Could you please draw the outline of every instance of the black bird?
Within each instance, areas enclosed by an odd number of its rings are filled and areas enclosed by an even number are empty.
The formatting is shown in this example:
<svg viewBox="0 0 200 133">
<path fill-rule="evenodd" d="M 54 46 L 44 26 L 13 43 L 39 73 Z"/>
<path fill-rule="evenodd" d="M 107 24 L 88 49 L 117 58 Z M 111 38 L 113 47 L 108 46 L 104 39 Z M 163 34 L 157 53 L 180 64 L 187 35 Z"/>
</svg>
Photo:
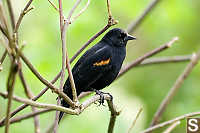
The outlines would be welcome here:
<svg viewBox="0 0 200 133">
<path fill-rule="evenodd" d="M 114 28 L 107 33 L 105 35 L 98 43 L 84 53 L 73 67 L 72 72 L 74 79 L 75 84 L 77 93 L 78 96 L 82 92 L 90 91 L 94 91 L 97 93 L 104 93 L 99 91 L 109 85 L 114 81 L 118 74 L 121 68 L 121 67 L 126 55 L 126 45 L 128 40 L 132 40 L 137 38 L 131 36 L 126 32 L 123 30 L 118 28 Z M 69 98 L 73 99 L 71 87 L 70 83 L 69 78 L 68 78 L 65 83 L 63 89 L 63 91 L 67 96 L 68 94 Z M 69 105 L 63 100 L 61 100 L 61 105 L 65 107 L 69 107 Z M 60 111 L 59 117 L 59 121 L 60 121 L 64 113 Z"/>
</svg>

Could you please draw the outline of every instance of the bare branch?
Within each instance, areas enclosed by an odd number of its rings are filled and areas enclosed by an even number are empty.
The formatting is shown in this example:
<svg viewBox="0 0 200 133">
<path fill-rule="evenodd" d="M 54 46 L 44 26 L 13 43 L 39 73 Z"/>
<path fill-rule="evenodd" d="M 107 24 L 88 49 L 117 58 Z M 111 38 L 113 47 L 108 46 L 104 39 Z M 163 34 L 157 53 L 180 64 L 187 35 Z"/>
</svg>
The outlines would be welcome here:
<svg viewBox="0 0 200 133">
<path fill-rule="evenodd" d="M 7 50 L 5 50 L 1 58 L 0 59 L 0 72 L 1 70 L 1 65 L 2 65 L 4 60 L 5 60 L 7 54 Z"/>
<path fill-rule="evenodd" d="M 108 18 L 112 18 L 112 14 L 110 8 L 110 0 L 107 0 L 107 6 L 108 14 Z"/>
<path fill-rule="evenodd" d="M 31 99 L 35 96 L 34 95 L 30 89 L 29 88 L 24 77 L 22 70 L 22 68 L 20 68 L 19 71 L 19 76 L 25 91 L 26 96 L 30 99 Z M 34 117 L 35 132 L 36 133 L 40 133 L 40 130 L 39 117 L 37 116 Z M 31 107 L 33 112 L 36 112 L 38 110 L 34 107 Z"/>
<path fill-rule="evenodd" d="M 74 61 L 79 54 L 91 43 L 99 36 L 103 33 L 109 28 L 114 25 L 115 25 L 113 22 L 113 25 L 108 24 L 102 29 L 92 37 L 87 41 L 89 42 L 87 42 L 77 51 L 75 55 L 71 58 L 70 63 Z M 11 117 L 12 117 L 19 112 L 28 106 L 27 104 L 24 104 L 22 105 L 16 109 L 11 113 Z M 42 96 L 48 89 L 48 87 L 47 87 L 43 89 L 37 96 L 32 99 L 33 100 L 35 101 L 36 100 Z M 59 72 L 52 81 L 51 83 L 52 83 L 56 82 L 61 75 L 61 72 Z M 1 125 L 5 122 L 5 118 L 0 121 L 0 125 Z"/>
<path fill-rule="evenodd" d="M 115 123 L 116 119 L 117 116 L 120 115 L 121 111 L 117 111 L 115 105 L 114 106 L 113 101 L 109 100 L 107 100 L 107 101 L 109 108 L 110 112 L 111 112 L 109 125 L 108 128 L 108 133 L 113 133 Z"/>
<path fill-rule="evenodd" d="M 177 121 L 183 120 L 184 119 L 188 117 L 192 117 L 195 116 L 200 115 L 200 112 L 194 112 L 186 114 L 185 114 L 181 116 L 175 118 L 171 120 L 167 121 L 164 122 L 153 126 L 148 128 L 141 132 L 142 133 L 148 133 L 157 129 L 160 128 L 164 127 L 173 123 Z"/>
<path fill-rule="evenodd" d="M 81 113 L 92 104 L 100 100 L 100 96 L 99 95 L 95 95 L 93 96 L 82 103 L 80 107 L 75 109 L 76 110 L 74 110 L 60 106 L 49 104 L 40 103 L 32 101 L 32 100 L 21 98 L 22 97 L 13 96 L 13 99 L 19 102 L 25 103 L 30 105 L 33 106 L 40 108 L 45 108 L 45 110 L 39 111 L 34 112 L 36 113 L 25 114 L 27 115 L 19 116 L 14 118 L 13 117 L 11 122 L 13 122 L 13 120 L 22 121 L 20 120 L 26 119 L 32 117 L 36 116 L 34 115 L 39 115 L 41 113 L 48 112 L 53 110 L 57 110 L 70 114 L 75 115 L 79 115 Z M 2 98 L 6 98 L 8 97 L 7 93 L 4 93 L 0 92 L 0 96 L 4 97 Z M 109 95 L 108 94 L 104 94 L 105 101 L 106 100 L 111 100 Z M 114 111 L 115 110 L 115 106 L 114 108 L 113 103 L 111 103 L 111 108 L 113 109 L 111 109 L 112 111 L 116 112 L 118 111 Z M 3 126 L 4 124 L 5 123 L 1 123 L 0 126 Z M 120 112 L 116 113 L 118 114 Z"/>
<path fill-rule="evenodd" d="M 148 58 L 141 62 L 138 66 L 155 65 L 153 64 L 157 64 L 168 63 L 172 63 L 183 62 L 190 61 L 192 57 L 192 55 L 185 55 L 181 56 L 176 56 L 162 57 L 156 57 L 148 59 Z"/>
<path fill-rule="evenodd" d="M 78 102 L 78 100 L 75 85 L 73 77 L 71 70 L 70 64 L 68 56 L 68 54 L 66 46 L 66 35 L 67 29 L 70 23 L 71 23 L 70 20 L 73 13 L 81 1 L 82 0 L 77 0 L 75 4 L 70 11 L 66 21 L 64 23 L 63 20 L 63 13 L 62 4 L 62 0 L 59 0 L 59 7 L 60 23 L 60 29 L 62 45 L 62 66 L 61 75 L 60 86 L 60 90 L 63 91 L 64 80 L 65 74 L 65 68 L 67 67 L 69 77 L 72 91 L 73 98 L 73 102 Z M 58 121 L 59 113 L 57 110 L 54 124 L 54 133 L 58 132 L 57 131 L 58 125 Z M 59 97 L 57 103 L 59 106 L 60 102 L 60 98 Z"/>
<path fill-rule="evenodd" d="M 18 67 L 16 63 L 15 65 L 15 60 L 13 60 L 11 65 L 9 74 L 7 82 L 7 88 L 8 96 L 7 94 L 8 100 L 7 109 L 6 116 L 5 125 L 6 123 L 5 132 L 5 133 L 9 133 L 9 127 L 10 123 L 9 121 L 10 117 L 10 113 L 12 104 L 12 100 L 14 89 L 15 82 L 16 78 L 16 75 Z"/>
<path fill-rule="evenodd" d="M 131 133 L 131 131 L 135 125 L 137 120 L 139 117 L 143 109 L 141 108 L 140 108 L 131 126 L 128 131 L 128 133 Z"/>
<path fill-rule="evenodd" d="M 46 104 L 37 102 L 27 99 L 26 99 L 16 96 L 12 95 L 14 96 L 12 98 L 17 101 L 19 102 L 28 104 L 35 107 L 49 109 L 56 110 L 64 112 L 68 114 L 72 114 L 73 115 L 77 114 L 76 111 L 73 110 L 69 108 L 64 108 L 66 107 L 59 106 L 52 104 Z M 3 98 L 7 98 L 8 96 L 8 94 L 6 93 L 0 92 L 0 96 L 5 97 Z"/>
<path fill-rule="evenodd" d="M 153 120 L 152 121 L 151 126 L 152 126 L 158 123 L 161 116 L 165 110 L 167 106 L 175 95 L 176 93 L 183 83 L 183 82 L 188 76 L 194 67 L 198 62 L 198 61 L 200 58 L 200 52 L 199 50 L 197 54 L 193 54 L 193 56 L 189 64 L 188 64 L 183 72 L 178 78 L 175 83 L 170 90 L 166 96 L 163 100 L 154 116 Z"/>
<path fill-rule="evenodd" d="M 127 65 L 123 68 L 121 70 L 117 78 L 118 78 L 128 71 L 132 68 L 136 66 L 141 63 L 141 62 L 147 58 L 148 58 L 166 49 L 170 47 L 171 47 L 171 46 L 174 42 L 178 40 L 178 37 L 174 37 L 172 40 L 165 44 L 161 46 L 160 47 L 153 50 L 147 53 L 141 57 L 140 57 L 134 61 Z"/>
<path fill-rule="evenodd" d="M 60 96 L 65 100 L 66 100 L 66 101 L 69 105 L 73 107 L 75 106 L 74 104 L 68 96 L 66 95 L 60 90 L 54 86 L 53 85 L 53 84 L 49 82 L 40 75 L 40 74 L 33 66 L 29 61 L 23 54 L 20 50 L 17 49 L 19 48 L 16 48 L 20 56 L 25 63 L 34 74 L 41 82 L 50 88 L 56 93 Z"/>
<path fill-rule="evenodd" d="M 87 48 L 88 45 L 92 42 L 99 36 L 112 26 L 108 25 L 107 25 L 97 33 L 91 38 L 87 41 L 89 42 L 87 42 L 76 52 L 72 58 L 71 57 L 70 63 L 74 61 L 79 54 L 86 48 Z"/>
<path fill-rule="evenodd" d="M 17 33 L 18 30 L 23 18 L 27 13 L 33 9 L 35 9 L 33 7 L 29 8 L 31 4 L 33 1 L 34 0 L 29 0 L 29 2 L 28 2 L 23 10 L 20 15 L 18 19 L 14 29 L 14 33 Z"/>
<path fill-rule="evenodd" d="M 38 115 L 48 112 L 53 111 L 52 109 L 44 109 L 42 110 L 38 110 L 34 112 L 29 113 L 21 116 L 18 116 L 14 118 L 10 119 L 10 123 L 12 124 L 18 122 L 19 122 L 26 119 L 37 116 Z M 1 126 L 2 126 L 4 125 L 0 125 Z"/>
<path fill-rule="evenodd" d="M 90 3 L 90 0 L 88 0 L 86 4 L 82 10 L 81 8 L 81 11 L 75 16 L 71 19 L 71 23 L 73 23 L 79 16 L 85 12 L 88 7 Z"/>
<path fill-rule="evenodd" d="M 55 10 L 59 12 L 59 10 L 54 3 L 50 0 L 47 1 L 52 5 L 52 6 Z"/>
<path fill-rule="evenodd" d="M 5 11 L 4 6 L 2 1 L 0 1 L 0 19 L 3 25 L 3 27 L 5 27 L 7 33 L 8 31 L 8 22 L 6 16 L 5 18 L 6 14 L 5 16 Z"/>
<path fill-rule="evenodd" d="M 24 104 L 20 106 L 12 112 L 11 113 L 11 117 L 12 117 L 19 112 L 24 109 L 28 106 L 28 104 Z M 31 100 L 35 101 L 41 97 L 49 88 L 50 87 L 48 87 L 44 88 L 41 92 L 40 90 L 40 93 L 36 96 Z M 60 76 L 60 72 L 51 82 L 52 84 L 56 82 Z M 0 126 L 4 124 L 5 120 L 5 118 L 3 118 L 0 122 Z"/>
<path fill-rule="evenodd" d="M 180 121 L 175 121 L 177 122 L 171 123 L 173 124 L 162 133 L 170 133 L 176 126 L 180 125 Z"/>
<path fill-rule="evenodd" d="M 15 19 L 13 10 L 12 5 L 10 0 L 6 0 L 8 8 L 11 21 L 12 28 L 14 31 L 15 25 Z"/>
<path fill-rule="evenodd" d="M 135 20 L 129 24 L 127 28 L 127 32 L 131 34 L 143 21 L 154 8 L 161 0 L 152 0 L 152 1 L 147 7 L 141 14 L 142 15 L 140 15 L 135 19 L 137 20 Z"/>
</svg>

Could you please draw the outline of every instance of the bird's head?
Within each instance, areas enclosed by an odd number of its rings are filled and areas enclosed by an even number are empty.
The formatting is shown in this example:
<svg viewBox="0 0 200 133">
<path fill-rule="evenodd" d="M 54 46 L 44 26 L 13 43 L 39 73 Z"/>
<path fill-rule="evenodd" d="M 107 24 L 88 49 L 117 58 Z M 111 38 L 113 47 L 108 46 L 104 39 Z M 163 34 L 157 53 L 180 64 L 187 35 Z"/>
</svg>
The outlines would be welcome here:
<svg viewBox="0 0 200 133">
<path fill-rule="evenodd" d="M 110 45 L 119 46 L 117 47 L 122 47 L 126 46 L 126 45 L 129 40 L 133 40 L 137 38 L 135 37 L 130 35 L 126 32 L 124 30 L 117 28 L 115 28 L 111 30 L 105 34 L 105 36 L 101 39 L 103 40 L 110 44 Z"/>
</svg>

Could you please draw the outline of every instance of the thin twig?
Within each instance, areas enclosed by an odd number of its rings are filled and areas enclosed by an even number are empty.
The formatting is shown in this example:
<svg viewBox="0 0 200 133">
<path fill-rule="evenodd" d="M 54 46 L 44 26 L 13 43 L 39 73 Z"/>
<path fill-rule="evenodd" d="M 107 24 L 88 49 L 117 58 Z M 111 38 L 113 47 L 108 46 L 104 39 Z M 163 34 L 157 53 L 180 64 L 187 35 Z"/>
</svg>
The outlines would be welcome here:
<svg viewBox="0 0 200 133">
<path fill-rule="evenodd" d="M 14 89 L 14 87 L 16 79 L 16 75 L 18 67 L 17 64 L 16 64 L 14 59 L 13 59 L 10 69 L 10 70 L 7 82 L 7 88 L 8 96 L 7 94 L 8 100 L 7 109 L 6 116 L 5 125 L 6 125 L 5 129 L 5 133 L 9 133 L 9 127 L 10 123 L 9 121 L 10 117 L 10 113 L 12 104 L 12 100 Z"/>
<path fill-rule="evenodd" d="M 11 21 L 12 28 L 14 31 L 15 25 L 15 19 L 13 10 L 12 5 L 10 0 L 6 0 L 8 8 Z"/>
<path fill-rule="evenodd" d="M 173 123 L 177 121 L 183 120 L 184 119 L 188 117 L 192 117 L 195 116 L 200 115 L 200 112 L 194 112 L 186 114 L 185 114 L 181 116 L 175 118 L 168 121 L 166 121 L 162 123 L 155 125 L 146 129 L 141 132 L 142 133 L 148 133 L 157 129 L 160 128 L 164 127 Z"/>
<path fill-rule="evenodd" d="M 139 64 L 138 66 L 142 66 L 151 65 L 157 64 L 170 63 L 185 62 L 187 62 L 191 60 L 192 56 L 193 55 L 184 55 L 182 56 L 176 56 L 162 57 L 156 57 L 148 59 L 146 59 Z"/>
<path fill-rule="evenodd" d="M 0 2 L 0 15 L 1 21 L 6 30 L 7 33 L 8 31 L 8 22 L 6 16 L 5 18 L 6 14 L 5 16 L 5 11 L 4 6 L 2 0 Z"/>
<path fill-rule="evenodd" d="M 141 62 L 147 58 L 148 58 L 166 49 L 170 47 L 171 47 L 171 46 L 174 42 L 178 40 L 178 37 L 174 37 L 172 40 L 165 44 L 160 46 L 160 47 L 153 50 L 140 57 L 131 63 L 127 65 L 123 68 L 121 70 L 117 78 L 118 78 L 128 71 L 132 68 L 136 66 L 141 63 Z"/>
<path fill-rule="evenodd" d="M 161 116 L 165 110 L 167 106 L 175 95 L 179 88 L 180 88 L 184 81 L 188 76 L 192 70 L 198 62 L 198 61 L 200 58 L 200 49 L 197 54 L 193 54 L 192 58 L 190 62 L 186 67 L 183 72 L 178 78 L 175 83 L 170 90 L 166 96 L 163 100 L 154 116 L 153 121 L 152 119 L 151 126 L 152 126 L 158 123 L 160 119 Z"/>
<path fill-rule="evenodd" d="M 65 74 L 65 68 L 67 67 L 69 77 L 72 91 L 73 98 L 73 102 L 75 103 L 79 101 L 78 100 L 75 85 L 73 77 L 71 70 L 70 64 L 68 56 L 68 53 L 66 49 L 66 34 L 69 24 L 71 23 L 70 20 L 73 13 L 79 4 L 80 4 L 81 0 L 77 0 L 75 4 L 70 11 L 66 21 L 64 23 L 63 17 L 62 0 L 59 0 L 59 7 L 60 23 L 60 29 L 62 45 L 62 66 L 61 75 L 60 86 L 60 90 L 63 91 L 64 80 Z M 59 113 L 57 110 L 54 124 L 54 133 L 57 133 L 58 123 Z M 59 97 L 57 103 L 59 106 L 60 102 L 60 98 Z"/>
<path fill-rule="evenodd" d="M 78 50 L 72 58 L 71 57 L 70 63 L 72 63 L 85 48 L 91 43 L 99 36 L 103 33 L 109 28 L 112 26 L 110 25 L 107 24 L 107 25 L 92 37 Z M 12 112 L 11 113 L 11 117 L 12 117 L 19 112 L 24 109 L 29 105 L 26 104 L 24 104 L 22 105 Z M 43 89 L 37 96 L 32 99 L 33 100 L 35 101 L 43 95 L 49 88 L 50 87 L 47 87 Z M 56 82 L 59 78 L 61 75 L 61 71 L 60 71 L 51 82 L 52 84 Z M 0 121 L 0 125 L 1 125 L 5 122 L 5 118 Z"/>
<path fill-rule="evenodd" d="M 0 22 L 1 20 L 0 28 L 1 32 L 6 36 L 4 37 L 7 37 L 9 41 L 11 37 L 10 36 L 8 26 L 8 22 L 5 16 L 6 16 L 5 13 L 5 11 L 2 1 L 0 1 Z"/>
<path fill-rule="evenodd" d="M 16 48 L 20 56 L 25 63 L 37 78 L 44 84 L 50 88 L 56 93 L 64 99 L 69 105 L 73 107 L 75 106 L 71 99 L 61 91 L 57 88 L 51 83 L 42 77 L 39 72 L 35 69 L 28 59 L 24 56 L 22 52 Z"/>
<path fill-rule="evenodd" d="M 18 30 L 23 18 L 28 12 L 31 11 L 32 9 L 35 9 L 33 7 L 29 8 L 32 2 L 33 2 L 33 0 L 29 0 L 29 2 L 26 4 L 25 8 L 22 10 L 22 12 L 20 13 L 20 15 L 15 26 L 15 24 L 14 33 L 17 33 Z M 28 9 L 29 8 L 29 9 Z"/>
<path fill-rule="evenodd" d="M 3 53 L 2 57 L 0 59 L 0 65 L 2 65 L 5 59 L 7 54 L 7 50 L 6 49 Z"/>
<path fill-rule="evenodd" d="M 71 19 L 71 23 L 73 23 L 79 16 L 85 12 L 88 7 L 90 3 L 90 0 L 88 0 L 86 4 L 82 10 L 81 8 L 81 11 L 75 16 Z"/>
<path fill-rule="evenodd" d="M 177 122 L 171 123 L 173 124 L 162 133 L 170 133 L 173 129 L 179 125 L 180 125 L 180 121 L 175 121 Z"/>
<path fill-rule="evenodd" d="M 11 124 L 22 121 L 23 120 L 33 117 L 34 117 L 47 112 L 54 111 L 51 109 L 41 109 L 43 110 L 38 110 L 34 112 L 29 113 L 24 115 L 18 116 L 14 118 L 10 119 L 10 124 Z M 0 127 L 2 126 L 4 125 L 0 125 Z"/>
<path fill-rule="evenodd" d="M 154 8 L 161 0 L 152 0 L 152 2 L 146 7 L 148 8 L 144 8 L 146 9 L 140 14 L 142 15 L 140 15 L 135 19 L 137 20 L 135 20 L 129 24 L 127 28 L 127 32 L 131 34 L 131 32 L 132 34 L 134 30 L 135 32 L 135 30 L 143 21 Z"/>
<path fill-rule="evenodd" d="M 109 100 L 107 100 L 107 101 L 109 108 L 110 112 L 111 112 L 109 125 L 108 128 L 108 133 L 113 133 L 115 123 L 116 119 L 117 116 L 120 115 L 121 111 L 117 111 L 116 107 L 113 103 L 113 101 Z"/>
<path fill-rule="evenodd" d="M 88 45 L 92 42 L 103 33 L 108 29 L 111 27 L 111 26 L 107 24 L 105 27 L 104 27 L 92 37 L 76 52 L 72 58 L 71 57 L 70 63 L 74 61 L 79 54 L 86 48 L 87 48 Z"/>
<path fill-rule="evenodd" d="M 10 39 L 9 35 L 5 28 L 3 28 L 0 24 L 0 29 L 4 36 L 8 38 L 8 41 Z"/>
<path fill-rule="evenodd" d="M 59 4 L 59 8 L 60 24 L 60 28 L 61 38 L 62 44 L 61 42 L 62 48 L 62 63 L 61 76 L 60 85 L 59 87 L 60 91 L 63 91 L 64 80 L 65 74 L 66 63 L 65 62 L 67 59 L 66 43 L 66 30 L 65 28 L 67 27 L 63 27 L 64 21 L 63 15 L 62 0 L 58 0 Z M 56 114 L 54 122 L 54 133 L 57 133 L 58 125 L 59 115 L 59 111 L 56 111 Z M 60 103 L 60 97 L 58 97 L 57 104 L 59 107 Z"/>
<path fill-rule="evenodd" d="M 59 12 L 59 10 L 54 3 L 50 0 L 47 1 L 52 5 L 52 6 L 55 10 Z"/>
<path fill-rule="evenodd" d="M 131 127 L 128 129 L 128 133 L 130 133 L 134 126 L 135 126 L 136 122 L 140 115 L 143 109 L 141 108 L 140 108 L 132 124 L 131 123 Z"/>
<path fill-rule="evenodd" d="M 107 6 L 108 14 L 108 18 L 112 18 L 112 14 L 110 8 L 110 0 L 107 0 Z"/>
<path fill-rule="evenodd" d="M 28 99 L 23 98 L 13 95 L 13 96 L 12 98 L 17 101 L 23 103 L 25 103 L 35 107 L 49 109 L 56 110 L 64 112 L 68 114 L 72 114 L 73 115 L 77 114 L 77 112 L 69 108 L 64 108 L 66 107 L 59 106 L 52 104 L 48 104 L 36 102 Z M 5 97 L 3 98 L 7 98 L 8 96 L 8 94 L 6 93 L 0 92 L 0 96 Z"/>
<path fill-rule="evenodd" d="M 17 119 L 17 121 L 19 121 L 23 120 L 28 117 L 28 118 L 33 117 L 36 115 L 40 115 L 38 114 L 46 112 L 53 110 L 57 110 L 73 115 L 79 115 L 81 113 L 92 104 L 100 100 L 100 96 L 98 95 L 94 95 L 82 103 L 80 107 L 74 110 L 60 106 L 49 104 L 47 104 L 35 102 L 31 100 L 22 98 L 17 96 L 13 96 L 12 98 L 17 101 L 20 102 L 28 104 L 32 106 L 33 106 L 40 108 L 44 108 L 48 110 L 44 111 L 38 111 L 34 113 L 31 113 L 24 115 L 13 118 L 11 119 L 13 120 Z M 116 113 L 116 115 L 120 113 L 116 111 L 115 107 L 111 101 L 110 105 L 110 110 Z M 2 98 L 7 98 L 8 96 L 8 94 L 6 93 L 0 92 L 0 96 L 4 97 Z M 105 100 L 109 101 L 111 100 L 109 95 L 108 94 L 104 94 L 104 96 Z M 6 124 L 2 123 L 0 126 L 4 126 Z"/>
<path fill-rule="evenodd" d="M 90 44 L 98 37 L 108 29 L 112 26 L 116 24 L 117 23 L 112 22 L 113 25 L 108 24 L 104 27 L 97 33 L 88 40 L 75 54 L 71 59 L 70 62 L 71 64 L 85 48 Z M 12 112 L 11 113 L 11 117 L 12 117 L 19 112 L 24 109 L 29 105 L 26 104 L 24 104 L 20 106 Z M 35 101 L 43 95 L 49 88 L 47 87 L 43 89 L 37 96 L 32 99 L 33 100 Z M 52 84 L 56 82 L 61 75 L 61 72 L 59 72 L 51 82 Z M 5 118 L 4 118 L 0 121 L 0 125 L 1 125 L 5 122 Z"/>
<path fill-rule="evenodd" d="M 16 114 L 24 109 L 28 106 L 30 105 L 27 104 L 23 104 L 20 106 L 12 112 L 11 112 L 10 116 L 11 115 L 10 117 L 12 117 Z M 50 87 L 48 87 L 44 88 L 43 90 L 41 90 L 39 94 L 32 99 L 34 101 L 38 100 L 49 88 Z M 60 72 L 51 82 L 53 84 L 57 81 L 60 76 Z M 0 122 L 0 126 L 4 124 L 5 120 L 5 118 L 3 118 Z"/>
<path fill-rule="evenodd" d="M 22 71 L 22 68 L 20 68 L 19 71 L 19 76 L 25 91 L 26 96 L 30 99 L 32 99 L 34 96 L 32 92 L 29 88 L 24 77 L 24 75 Z M 39 117 L 37 116 L 34 117 L 35 132 L 36 133 L 40 133 L 40 128 Z M 32 112 L 36 112 L 38 110 L 34 107 L 30 107 L 32 108 Z"/>
</svg>

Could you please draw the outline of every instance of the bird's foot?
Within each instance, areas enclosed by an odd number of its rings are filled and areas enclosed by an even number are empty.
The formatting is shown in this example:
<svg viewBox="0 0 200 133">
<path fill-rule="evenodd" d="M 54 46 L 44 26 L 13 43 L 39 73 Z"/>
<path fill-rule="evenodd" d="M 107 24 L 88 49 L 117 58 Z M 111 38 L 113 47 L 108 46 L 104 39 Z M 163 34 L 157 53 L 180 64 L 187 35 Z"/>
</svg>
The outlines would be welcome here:
<svg viewBox="0 0 200 133">
<path fill-rule="evenodd" d="M 96 94 L 100 96 L 99 105 L 100 106 L 101 105 L 105 106 L 104 103 L 105 97 L 104 99 L 104 94 L 106 94 L 110 96 L 110 100 L 112 101 L 113 100 L 113 96 L 109 93 L 106 93 L 99 90 L 93 90 L 97 93 Z"/>
</svg>

